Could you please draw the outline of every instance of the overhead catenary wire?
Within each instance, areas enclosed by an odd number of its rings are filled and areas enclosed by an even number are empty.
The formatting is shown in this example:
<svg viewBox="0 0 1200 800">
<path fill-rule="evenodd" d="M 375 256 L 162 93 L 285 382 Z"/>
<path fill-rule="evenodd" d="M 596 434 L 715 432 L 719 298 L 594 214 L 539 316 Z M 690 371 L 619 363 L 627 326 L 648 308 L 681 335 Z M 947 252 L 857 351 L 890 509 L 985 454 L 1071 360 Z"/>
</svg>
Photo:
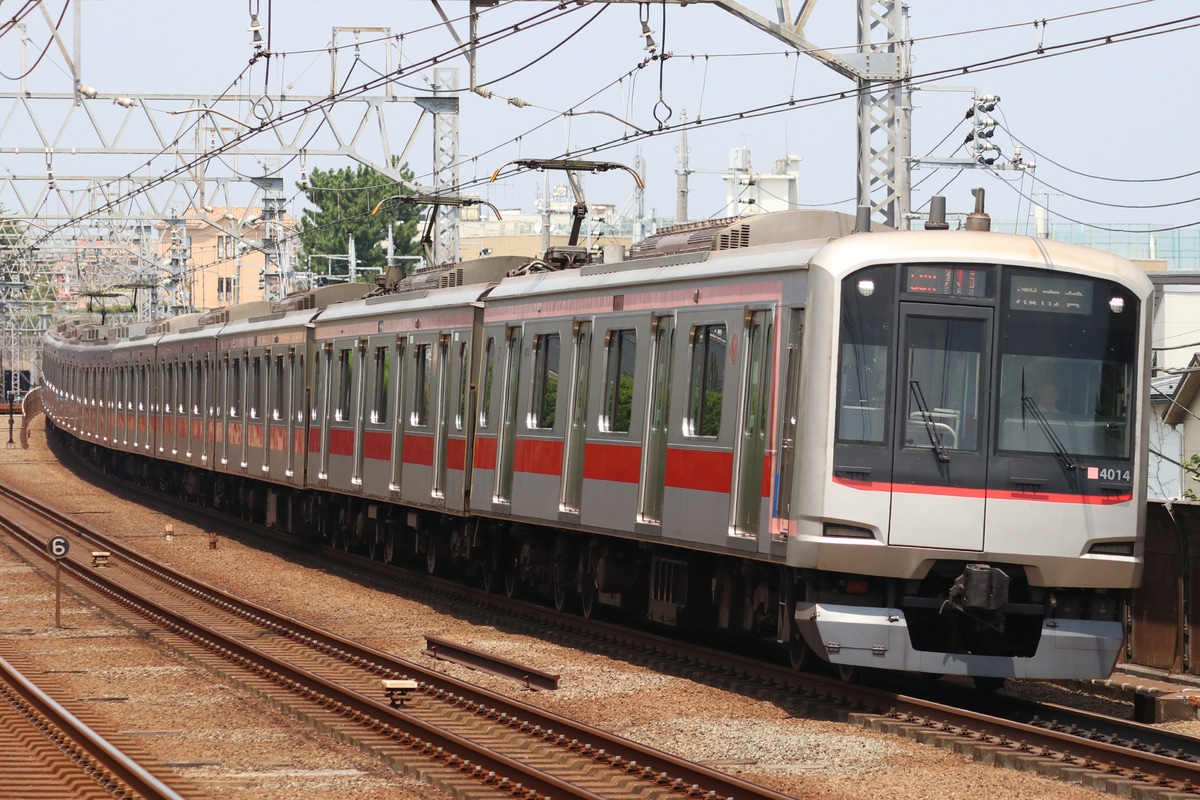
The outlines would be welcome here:
<svg viewBox="0 0 1200 800">
<path fill-rule="evenodd" d="M 1200 15 L 1170 20 L 1124 31 L 1019 52 L 949 69 L 934 70 L 914 77 L 914 83 L 931 82 L 948 76 L 982 72 L 1080 52 L 1091 49 L 1189 30 L 1200 25 Z M 241 134 L 222 146 L 170 171 L 159 180 L 149 182 L 89 212 L 88 216 L 97 215 L 128 199 L 130 194 L 147 190 L 192 168 L 206 159 L 227 151 L 249 138 L 310 113 L 315 113 L 339 101 L 351 98 L 377 87 L 384 78 L 367 82 L 295 111 L 279 115 Z M 667 129 L 671 132 L 757 118 L 822 104 L 848 100 L 857 96 L 857 90 L 828 93 L 798 100 L 791 98 L 785 103 L 775 103 L 676 124 Z M 625 134 L 621 137 L 566 151 L 566 155 L 596 153 L 667 131 L 648 130 L 644 133 Z M 394 78 L 442 61 L 458 52 L 456 47 L 444 53 L 426 59 L 411 70 L 399 69 L 387 78 Z M 488 152 L 514 145 L 528 135 L 528 131 L 493 147 Z M 533 131 L 547 124 L 548 120 L 536 126 Z M 63 225 L 50 231 L 56 232 L 67 226 Z M 562 17 L 571 12 L 569 8 L 562 12 Z M 1112 7 L 1124 8 L 1137 3 Z"/>
</svg>

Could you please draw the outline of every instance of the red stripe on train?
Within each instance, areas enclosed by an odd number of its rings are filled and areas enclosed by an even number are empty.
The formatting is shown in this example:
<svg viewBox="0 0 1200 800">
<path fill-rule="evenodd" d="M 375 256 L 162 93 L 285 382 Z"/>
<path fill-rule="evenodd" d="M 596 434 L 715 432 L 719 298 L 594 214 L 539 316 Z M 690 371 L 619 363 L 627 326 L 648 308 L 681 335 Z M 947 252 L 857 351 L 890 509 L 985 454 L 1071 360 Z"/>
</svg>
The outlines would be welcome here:
<svg viewBox="0 0 1200 800">
<path fill-rule="evenodd" d="M 446 465 L 449 470 L 462 471 L 465 469 L 466 457 L 466 442 L 465 438 L 452 438 L 447 439 L 446 452 Z"/>
<path fill-rule="evenodd" d="M 666 487 L 714 492 L 728 492 L 731 486 L 733 453 L 717 451 L 668 449 L 666 460 L 664 482 Z"/>
<path fill-rule="evenodd" d="M 636 484 L 639 480 L 641 449 L 640 445 L 588 443 L 586 447 L 584 462 L 584 478 L 588 480 L 598 480 Z"/>
<path fill-rule="evenodd" d="M 387 461 L 391 459 L 393 436 L 389 431 L 364 431 L 363 453 L 365 459 Z"/>
<path fill-rule="evenodd" d="M 472 462 L 474 468 L 491 470 L 495 468 L 497 448 L 497 436 L 476 436 Z"/>
<path fill-rule="evenodd" d="M 418 435 L 408 434 L 404 440 L 403 463 L 424 466 L 433 466 L 434 440 L 432 435 Z"/>
<path fill-rule="evenodd" d="M 513 465 L 514 472 L 531 474 L 552 475 L 560 474 L 562 470 L 563 441 L 551 439 L 519 439 L 515 441 Z"/>
<path fill-rule="evenodd" d="M 1034 500 L 1046 502 L 1107 506 L 1130 502 L 1133 498 L 1132 493 L 1108 496 L 1100 496 L 1069 493 L 1030 492 L 1006 490 L 995 490 L 907 484 L 894 484 L 889 482 L 859 481 L 834 477 L 835 484 L 858 490 L 869 491 L 970 498 L 989 500 L 1016 500 L 1025 501 Z"/>
</svg>

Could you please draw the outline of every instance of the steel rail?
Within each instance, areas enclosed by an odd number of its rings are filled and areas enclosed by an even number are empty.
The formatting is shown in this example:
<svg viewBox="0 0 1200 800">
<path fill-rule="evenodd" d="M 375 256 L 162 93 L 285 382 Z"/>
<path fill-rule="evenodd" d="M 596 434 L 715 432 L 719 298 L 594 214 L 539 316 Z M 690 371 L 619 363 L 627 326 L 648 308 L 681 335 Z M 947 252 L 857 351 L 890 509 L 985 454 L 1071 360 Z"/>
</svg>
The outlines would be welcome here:
<svg viewBox="0 0 1200 800">
<path fill-rule="evenodd" d="M 179 794 L 48 695 L 5 658 L 0 657 L 0 679 L 17 695 L 66 736 L 85 751 L 104 769 L 145 800 L 185 800 Z"/>
<path fill-rule="evenodd" d="M 326 631 L 315 628 L 153 562 L 129 546 L 0 484 L 0 493 L 35 513 L 42 513 L 106 549 L 114 558 L 188 591 L 273 631 L 386 678 L 420 674 L 419 692 L 473 708 L 493 720 L 543 738 L 556 731 L 554 743 L 613 768 L 659 784 L 709 796 L 785 800 L 787 796 L 767 788 L 475 686 Z M 165 608 L 152 599 L 139 595 L 138 601 L 156 609 L 142 614 L 157 624 L 171 627 L 241 666 L 261 660 L 271 681 L 295 693 L 321 699 L 322 704 L 371 727 L 386 728 L 385 718 L 393 718 L 392 727 L 410 726 L 410 733 L 394 735 L 407 744 L 411 736 L 447 752 L 464 752 L 487 771 L 522 774 L 524 786 L 551 796 L 594 799 L 594 795 L 539 770 L 529 775 L 530 767 L 424 722 L 390 705 L 337 685 L 244 643 L 232 641 L 210 646 L 201 642 L 226 639 L 220 632 Z M 131 608 L 121 596 L 130 591 L 69 556 L 61 560 L 65 571 Z M 30 548 L 45 553 L 36 543 L 29 543 Z"/>
</svg>

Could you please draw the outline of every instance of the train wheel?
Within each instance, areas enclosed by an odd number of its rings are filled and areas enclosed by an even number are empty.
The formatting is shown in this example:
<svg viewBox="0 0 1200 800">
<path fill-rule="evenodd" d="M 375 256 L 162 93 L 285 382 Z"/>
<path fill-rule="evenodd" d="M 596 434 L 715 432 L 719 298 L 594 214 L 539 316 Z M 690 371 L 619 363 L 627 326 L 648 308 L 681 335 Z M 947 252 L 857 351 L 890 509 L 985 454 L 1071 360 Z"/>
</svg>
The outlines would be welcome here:
<svg viewBox="0 0 1200 800">
<path fill-rule="evenodd" d="M 562 567 L 560 563 L 556 562 L 553 568 L 552 576 L 553 594 L 556 611 L 563 612 L 568 603 L 568 597 L 570 590 L 565 584 L 562 573 Z"/>
<path fill-rule="evenodd" d="M 377 560 L 382 549 L 381 543 L 379 541 L 379 533 L 370 537 L 367 543 L 369 559 L 373 560 Z"/>
<path fill-rule="evenodd" d="M 974 676 L 972 679 L 975 689 L 982 693 L 993 693 L 1003 688 L 1005 684 L 1005 678 L 998 677 Z"/>
<path fill-rule="evenodd" d="M 505 565 L 504 572 L 505 593 L 507 597 L 512 598 L 518 594 L 519 584 L 519 565 L 515 557 Z"/>
<path fill-rule="evenodd" d="M 587 588 L 580 595 L 582 616 L 586 619 L 591 620 L 598 610 L 596 592 L 594 588 Z"/>
<path fill-rule="evenodd" d="M 842 664 L 837 666 L 839 679 L 843 682 L 849 684 L 862 684 L 864 677 L 864 668 L 858 666 Z"/>
<path fill-rule="evenodd" d="M 811 671 L 819 659 L 803 639 L 798 637 L 791 639 L 786 648 L 790 665 L 794 670 L 806 672 Z"/>
<path fill-rule="evenodd" d="M 392 563 L 395 553 L 395 534 L 393 530 L 388 530 L 383 535 L 384 539 L 383 544 L 383 561 L 386 563 Z"/>
<path fill-rule="evenodd" d="M 494 591 L 495 587 L 495 569 L 490 560 L 485 560 L 481 567 L 481 581 L 485 592 L 490 593 Z"/>
<path fill-rule="evenodd" d="M 437 567 L 437 549 L 431 536 L 426 544 L 425 559 L 428 574 L 435 574 Z"/>
</svg>

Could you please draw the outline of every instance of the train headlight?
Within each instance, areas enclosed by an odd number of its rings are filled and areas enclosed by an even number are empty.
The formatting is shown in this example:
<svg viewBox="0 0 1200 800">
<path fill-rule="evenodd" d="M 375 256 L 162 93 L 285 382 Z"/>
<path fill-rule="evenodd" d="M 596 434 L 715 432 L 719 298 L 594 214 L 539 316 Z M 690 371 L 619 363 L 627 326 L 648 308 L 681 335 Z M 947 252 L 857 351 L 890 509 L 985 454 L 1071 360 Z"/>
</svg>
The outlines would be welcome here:
<svg viewBox="0 0 1200 800">
<path fill-rule="evenodd" d="M 858 281 L 857 286 L 858 292 L 864 297 L 869 297 L 874 293 L 875 287 L 875 282 L 871 279 L 863 278 Z"/>
<path fill-rule="evenodd" d="M 1102 542 L 1093 544 L 1089 549 L 1089 554 L 1100 555 L 1110 555 L 1130 557 L 1134 555 L 1134 542 L 1130 541 L 1122 542 Z"/>
<path fill-rule="evenodd" d="M 826 523 L 823 528 L 823 535 L 827 537 L 846 538 L 875 539 L 874 533 L 870 529 L 854 526 L 830 523 Z"/>
<path fill-rule="evenodd" d="M 1118 296 L 1114 296 L 1110 299 L 1109 304 L 1110 310 L 1115 314 L 1119 314 L 1123 312 L 1125 305 L 1125 298 Z"/>
</svg>

